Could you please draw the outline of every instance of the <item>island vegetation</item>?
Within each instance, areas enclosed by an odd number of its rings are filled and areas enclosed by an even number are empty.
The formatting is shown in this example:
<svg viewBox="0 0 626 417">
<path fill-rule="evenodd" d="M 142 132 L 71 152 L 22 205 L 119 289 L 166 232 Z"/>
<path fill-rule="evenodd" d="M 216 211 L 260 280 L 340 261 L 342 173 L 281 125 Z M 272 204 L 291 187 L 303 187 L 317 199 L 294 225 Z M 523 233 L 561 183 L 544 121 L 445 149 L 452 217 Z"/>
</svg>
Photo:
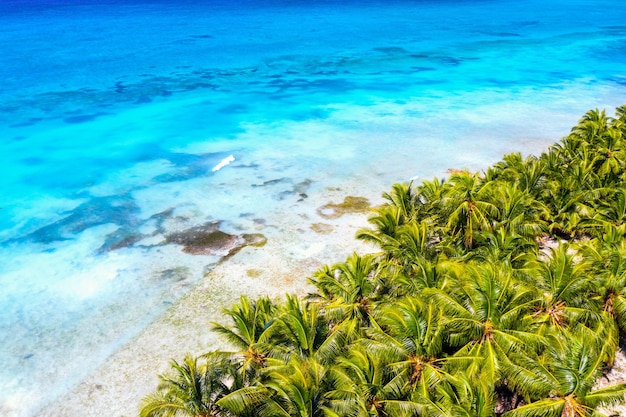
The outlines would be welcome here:
<svg viewBox="0 0 626 417">
<path fill-rule="evenodd" d="M 369 228 L 359 231 L 356 237 L 376 244 L 378 253 L 354 254 L 341 263 L 325 266 L 309 279 L 317 291 L 305 297 L 288 296 L 283 300 L 241 298 L 238 304 L 225 311 L 231 322 L 212 325 L 233 347 L 232 351 L 216 351 L 171 362 L 171 372 L 162 376 L 158 389 L 142 401 L 140 417 L 191 416 L 289 417 L 442 416 L 602 416 L 602 407 L 623 403 L 626 383 L 597 382 L 611 368 L 626 324 L 626 104 L 609 117 L 601 110 L 588 111 L 569 134 L 538 157 L 511 153 L 483 172 L 452 171 L 447 178 L 394 185 L 384 196 L 387 203 L 373 210 Z"/>
</svg>

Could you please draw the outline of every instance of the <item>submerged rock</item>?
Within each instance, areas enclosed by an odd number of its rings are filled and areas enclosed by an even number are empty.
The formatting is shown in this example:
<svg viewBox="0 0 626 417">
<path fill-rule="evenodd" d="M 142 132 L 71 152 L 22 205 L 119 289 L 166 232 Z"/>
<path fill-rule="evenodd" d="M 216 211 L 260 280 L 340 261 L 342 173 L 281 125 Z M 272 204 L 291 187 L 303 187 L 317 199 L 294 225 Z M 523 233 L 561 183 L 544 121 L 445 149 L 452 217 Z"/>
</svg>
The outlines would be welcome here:
<svg viewBox="0 0 626 417">
<path fill-rule="evenodd" d="M 342 203 L 336 204 L 332 203 L 328 203 L 318 208 L 317 213 L 322 217 L 328 219 L 332 219 L 340 217 L 345 214 L 356 213 L 364 213 L 369 211 L 371 206 L 369 200 L 363 197 L 353 196 L 347 196 Z"/>
<path fill-rule="evenodd" d="M 183 246 L 183 252 L 195 255 L 211 255 L 215 256 L 228 257 L 233 255 L 246 246 L 263 246 L 267 241 L 264 235 L 260 234 L 251 234 L 235 235 L 227 233 L 219 229 L 220 222 L 211 222 L 206 224 L 171 234 L 166 237 L 166 243 L 175 243 Z"/>
<path fill-rule="evenodd" d="M 190 268 L 183 266 L 179 266 L 174 268 L 166 269 L 160 272 L 157 278 L 162 281 L 179 282 L 187 280 L 191 275 Z"/>
<path fill-rule="evenodd" d="M 246 272 L 247 276 L 251 278 L 256 278 L 260 276 L 261 276 L 263 271 L 258 269 L 247 269 Z"/>
<path fill-rule="evenodd" d="M 109 236 L 111 240 L 104 245 L 113 245 L 124 240 L 123 234 L 129 237 L 131 230 L 137 226 L 138 222 L 137 215 L 140 211 L 134 200 L 128 196 L 111 196 L 107 197 L 93 197 L 67 212 L 65 216 L 59 220 L 41 227 L 25 236 L 8 241 L 29 241 L 47 244 L 59 241 L 72 239 L 78 234 L 90 228 L 107 224 L 116 224 L 122 232 L 119 237 Z M 124 243 L 118 246 L 123 247 Z"/>
<path fill-rule="evenodd" d="M 310 225 L 311 230 L 319 234 L 328 234 L 332 233 L 334 229 L 331 225 L 323 223 L 314 223 Z"/>
<path fill-rule="evenodd" d="M 141 240 L 145 236 L 132 229 L 129 229 L 124 227 L 120 227 L 115 231 L 107 235 L 104 243 L 99 249 L 97 253 L 104 253 L 123 248 L 129 247 Z"/>
<path fill-rule="evenodd" d="M 194 254 L 221 255 L 226 254 L 238 246 L 238 240 L 236 235 L 231 235 L 219 230 L 219 223 L 209 223 L 171 234 L 166 237 L 166 243 L 175 243 L 183 246 L 183 251 L 187 253 Z"/>
<path fill-rule="evenodd" d="M 244 234 L 240 236 L 245 240 L 246 244 L 243 246 L 253 246 L 260 247 L 264 246 L 267 242 L 267 238 L 262 234 L 256 233 L 252 234 Z"/>
<path fill-rule="evenodd" d="M 288 181 L 288 179 L 284 177 L 282 178 L 274 179 L 265 181 L 260 184 L 252 184 L 251 186 L 254 188 L 260 187 L 264 187 L 278 184 L 282 182 Z"/>
</svg>

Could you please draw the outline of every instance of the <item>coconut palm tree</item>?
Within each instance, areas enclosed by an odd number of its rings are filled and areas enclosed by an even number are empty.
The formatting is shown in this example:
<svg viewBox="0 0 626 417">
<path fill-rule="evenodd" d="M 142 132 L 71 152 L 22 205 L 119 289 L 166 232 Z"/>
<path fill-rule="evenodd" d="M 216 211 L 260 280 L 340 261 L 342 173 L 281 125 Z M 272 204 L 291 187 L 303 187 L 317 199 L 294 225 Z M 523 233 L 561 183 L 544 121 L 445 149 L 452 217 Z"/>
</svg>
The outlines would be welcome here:
<svg viewBox="0 0 626 417">
<path fill-rule="evenodd" d="M 618 227 L 626 223 L 626 189 L 619 187 L 621 188 L 608 188 L 597 190 L 597 192 L 602 194 L 597 199 L 596 215 L 594 216 L 594 220 L 601 225 L 608 223 Z"/>
<path fill-rule="evenodd" d="M 312 358 L 297 358 L 293 357 L 285 367 L 278 367 L 270 371 L 270 381 L 265 385 L 275 391 L 277 397 L 276 402 L 281 405 L 288 415 L 302 417 L 325 417 L 325 410 L 329 405 L 326 395 L 329 389 L 327 379 L 327 368 Z"/>
<path fill-rule="evenodd" d="M 595 162 L 595 152 L 596 144 L 592 144 L 598 131 L 606 129 L 594 127 L 599 123 L 596 119 L 602 119 L 601 115 L 588 114 L 571 133 L 558 144 L 551 147 L 549 152 L 542 154 L 541 159 L 545 167 L 547 182 L 542 196 L 542 200 L 551 212 L 551 223 L 549 227 L 551 232 L 570 238 L 580 234 L 580 221 L 593 216 L 594 198 L 595 190 L 604 187 Z"/>
<path fill-rule="evenodd" d="M 602 142 L 602 139 L 606 132 L 609 125 L 610 119 L 606 114 L 606 110 L 601 110 L 597 109 L 587 111 L 585 115 L 580 119 L 577 125 L 572 128 L 569 137 L 577 139 L 580 142 L 581 146 L 596 145 Z"/>
<path fill-rule="evenodd" d="M 387 293 L 394 296 L 401 296 L 419 291 L 425 287 L 440 287 L 445 285 L 445 279 L 446 271 L 452 268 L 455 263 L 439 253 L 440 249 L 436 241 L 437 237 L 430 233 L 428 224 L 424 221 L 411 221 L 398 229 L 395 239 L 384 247 L 384 255 L 378 258 L 375 272 L 379 294 Z"/>
<path fill-rule="evenodd" d="M 521 356 L 533 356 L 546 341 L 543 337 L 534 333 L 529 315 L 534 304 L 536 292 L 516 280 L 511 269 L 503 264 L 487 264 L 481 263 L 468 265 L 456 291 L 425 290 L 424 294 L 430 297 L 433 303 L 444 311 L 447 333 L 447 343 L 453 348 L 457 348 L 455 357 L 472 357 L 476 359 L 463 363 L 463 368 L 469 376 L 491 382 L 494 387 L 508 379 L 515 386 L 514 375 L 510 372 Z"/>
<path fill-rule="evenodd" d="M 329 324 L 320 311 L 320 307 L 314 303 L 303 303 L 295 296 L 287 296 L 287 300 L 282 307 L 273 330 L 278 339 L 278 343 L 289 351 L 301 356 L 313 357 L 326 338 L 329 332 Z"/>
<path fill-rule="evenodd" d="M 360 336 L 361 328 L 361 321 L 357 318 L 348 318 L 339 323 L 328 319 L 323 313 L 322 308 L 318 303 L 302 302 L 295 296 L 288 296 L 280 311 L 275 326 L 273 326 L 274 342 L 277 347 L 276 352 L 281 351 L 283 360 L 288 361 L 292 356 L 313 358 L 321 364 L 330 364 L 340 355 L 345 352 L 347 345 Z"/>
<path fill-rule="evenodd" d="M 447 361 L 453 359 L 444 357 L 445 324 L 442 310 L 422 297 L 408 296 L 378 309 L 375 319 L 368 331 L 368 339 L 362 341 L 367 350 L 385 359 L 390 372 L 393 376 L 398 391 L 407 392 L 419 386 L 428 390 L 432 389 L 444 378 L 445 372 L 443 368 Z"/>
<path fill-rule="evenodd" d="M 502 417 L 529 417 L 533 416 L 552 417 L 577 417 L 604 416 L 596 410 L 600 406 L 612 405 L 623 402 L 626 394 L 626 384 L 619 384 L 594 390 L 594 386 L 603 366 L 615 345 L 614 343 L 606 343 L 604 338 L 611 333 L 602 332 L 600 337 L 583 326 L 579 326 L 575 331 L 569 333 L 567 341 L 561 345 L 561 349 L 550 349 L 545 352 L 546 359 L 541 365 L 536 367 L 534 372 L 527 381 L 528 386 L 540 387 L 537 392 L 543 392 L 543 397 L 506 413 Z"/>
<path fill-rule="evenodd" d="M 373 229 L 369 228 L 360 229 L 356 234 L 356 238 L 373 244 L 384 250 L 391 247 L 392 248 L 397 245 L 398 230 L 404 223 L 404 219 L 401 208 L 390 205 L 384 205 L 374 210 L 375 214 L 371 216 L 368 220 L 374 227 Z"/>
<path fill-rule="evenodd" d="M 364 324 L 368 324 L 372 302 L 376 299 L 379 282 L 375 279 L 373 258 L 368 255 L 359 256 L 355 253 L 344 262 L 338 263 L 330 267 L 326 266 L 317 272 L 309 280 L 323 296 L 322 298 L 325 302 L 323 306 L 326 316 L 336 322 L 340 322 L 346 319 L 357 318 Z M 313 299 L 318 297 L 309 297 Z"/>
<path fill-rule="evenodd" d="M 431 180 L 425 180 L 417 186 L 416 190 L 414 216 L 415 214 L 415 220 L 427 220 L 433 224 L 440 224 L 444 223 L 444 218 L 442 215 L 440 205 L 447 186 L 444 179 L 439 179 L 435 177 Z"/>
<path fill-rule="evenodd" d="M 485 380 L 477 380 L 468 376 L 464 372 L 460 372 L 452 376 L 448 375 L 446 379 L 442 383 L 438 385 L 433 393 L 429 395 L 425 395 L 421 392 L 417 392 L 415 396 L 416 400 L 424 404 L 424 411 L 421 415 L 436 417 L 491 417 L 495 416 L 495 410 L 498 405 L 498 401 L 494 392 L 492 383 Z"/>
<path fill-rule="evenodd" d="M 498 218 L 498 208 L 489 198 L 489 193 L 477 174 L 470 174 L 467 170 L 451 175 L 449 182 L 449 186 L 441 203 L 447 219 L 446 226 L 452 234 L 461 239 L 465 248 L 473 248 L 476 234 L 480 231 L 492 230 L 494 221 Z"/>
<path fill-rule="evenodd" d="M 237 352 L 216 352 L 172 362 L 172 373 L 162 376 L 158 391 L 143 399 L 141 417 L 215 416 L 222 417 L 411 417 L 415 416 L 446 417 L 601 416 L 597 407 L 625 400 L 626 384 L 593 389 L 600 372 L 612 364 L 621 331 L 626 333 L 626 217 L 626 105 L 617 109 L 615 119 L 598 110 L 588 112 L 564 139 L 538 158 L 509 154 L 482 175 L 465 172 L 453 172 L 448 179 L 394 185 L 383 197 L 388 201 L 370 217 L 371 228 L 359 231 L 358 237 L 375 244 L 380 252 L 366 255 L 353 254 L 344 261 L 321 269 L 309 280 L 318 290 L 306 299 L 289 296 L 279 306 L 264 298 L 254 301 L 244 297 L 224 314 L 232 321 L 227 325 L 213 324 L 213 329 L 227 338 Z M 562 243 L 550 251 L 539 249 L 536 240 L 548 232 L 567 239 L 585 237 L 582 242 Z"/>
<path fill-rule="evenodd" d="M 623 105 L 616 108 L 616 110 L 615 115 L 616 113 L 616 120 L 624 122 L 626 122 L 626 105 Z"/>
<path fill-rule="evenodd" d="M 545 221 L 549 216 L 549 211 L 547 207 L 535 198 L 527 191 L 503 182 L 491 183 L 491 190 L 493 194 L 493 200 L 498 202 L 497 206 L 499 211 L 496 221 L 494 225 L 494 229 L 501 229 L 509 233 L 513 233 L 530 240 L 547 230 Z"/>
<path fill-rule="evenodd" d="M 381 248 L 386 255 L 397 259 L 401 257 L 404 243 L 407 238 L 419 243 L 421 251 L 425 251 L 429 248 L 426 242 L 437 240 L 437 228 L 433 219 L 428 217 L 424 211 L 429 210 L 426 206 L 437 204 L 439 200 L 433 201 L 424 196 L 428 193 L 439 193 L 443 190 L 435 191 L 424 187 L 418 188 L 423 194 L 413 194 L 411 184 L 395 185 L 391 194 L 384 194 L 390 203 L 375 209 L 375 214 L 367 220 L 375 227 L 362 229 L 357 232 L 357 238 L 372 243 Z M 420 233 L 418 240 L 411 236 L 416 230 Z M 442 187 L 435 179 L 433 187 Z M 438 198 L 433 195 L 428 198 Z"/>
<path fill-rule="evenodd" d="M 411 262 L 404 266 L 398 272 L 397 265 L 382 265 L 378 274 L 382 277 L 388 277 L 389 290 L 385 297 L 392 298 L 390 297 L 400 298 L 406 296 L 420 294 L 425 288 L 436 288 L 444 290 L 450 286 L 456 285 L 455 277 L 463 270 L 463 262 L 456 258 L 449 259 L 444 255 L 439 255 L 433 259 L 429 259 L 420 256 L 413 258 Z"/>
<path fill-rule="evenodd" d="M 397 236 L 397 245 L 392 247 L 387 248 L 393 258 L 405 266 L 409 265 L 414 261 L 418 259 L 434 259 L 437 255 L 437 251 L 435 243 L 437 237 L 430 232 L 428 223 L 424 221 L 412 221 L 399 228 Z"/>
<path fill-rule="evenodd" d="M 621 227 L 621 232 L 615 227 L 607 226 L 606 239 L 595 239 L 583 246 L 582 252 L 590 266 L 591 277 L 593 288 L 592 297 L 601 306 L 602 310 L 612 317 L 622 332 L 626 332 L 626 242 L 624 238 L 624 227 Z M 614 236 L 619 236 L 618 241 Z"/>
<path fill-rule="evenodd" d="M 600 141 L 596 144 L 595 149 L 596 156 L 594 161 L 594 165 L 600 177 L 605 185 L 618 183 L 626 165 L 626 153 L 623 146 L 622 135 L 622 131 L 618 126 L 611 125 L 606 130 L 602 136 Z"/>
<path fill-rule="evenodd" d="M 535 269 L 537 262 L 538 250 L 538 246 L 535 240 L 512 233 L 502 229 L 497 229 L 491 232 L 487 232 L 483 233 L 477 238 L 475 251 L 473 251 L 471 259 L 475 261 L 480 261 L 492 263 L 502 262 L 516 270 L 522 270 Z"/>
<path fill-rule="evenodd" d="M 225 337 L 243 356 L 243 361 L 241 369 L 244 373 L 252 373 L 265 366 L 267 357 L 271 354 L 273 347 L 271 340 L 271 327 L 274 321 L 277 308 L 266 296 L 252 302 L 247 296 L 240 296 L 240 302 L 229 309 L 225 309 L 224 313 L 232 319 L 232 327 L 227 327 L 218 323 L 213 323 L 212 330 Z M 253 378 L 253 374 L 247 377 Z"/>
<path fill-rule="evenodd" d="M 329 389 L 327 374 L 327 368 L 314 359 L 300 356 L 292 356 L 286 364 L 276 361 L 264 371 L 266 375 L 264 383 L 240 389 L 225 396 L 218 401 L 219 406 L 237 416 L 246 415 L 261 417 L 321 417 L 326 415 L 324 410 L 331 404 L 326 398 L 326 394 Z"/>
<path fill-rule="evenodd" d="M 528 193 L 536 199 L 541 195 L 545 181 L 545 167 L 541 159 L 531 155 L 523 159 L 520 152 L 506 154 L 501 161 L 495 164 L 487 170 L 486 179 L 493 181 L 497 180 L 513 185 L 518 189 Z"/>
<path fill-rule="evenodd" d="M 231 415 L 217 404 L 219 400 L 233 390 L 239 388 L 238 383 L 242 380 L 238 377 L 237 364 L 228 355 L 218 352 L 213 352 L 199 357 L 193 357 L 188 354 L 180 364 L 172 359 L 171 366 L 173 374 L 160 376 L 161 381 L 156 392 L 145 397 L 142 401 L 140 411 L 140 417 L 226 417 Z"/>
<path fill-rule="evenodd" d="M 538 322 L 548 327 L 563 327 L 578 322 L 589 324 L 601 319 L 591 299 L 595 285 L 591 277 L 590 265 L 583 260 L 576 260 L 574 248 L 569 244 L 564 242 L 556 247 L 551 249 L 549 258 L 545 262 L 541 262 L 537 271 L 535 285 L 538 292 L 538 301 L 534 315 Z"/>
<path fill-rule="evenodd" d="M 372 416 L 398 416 L 402 415 L 400 411 L 411 407 L 415 410 L 420 410 L 421 406 L 406 399 L 406 391 L 402 380 L 388 369 L 388 358 L 382 355 L 380 351 L 373 351 L 361 344 L 356 344 L 350 350 L 346 356 L 339 359 L 338 363 L 331 369 L 330 379 L 334 388 L 328 395 L 332 400 L 330 407 L 336 415 L 341 416 L 367 417 Z"/>
<path fill-rule="evenodd" d="M 403 223 L 408 222 L 414 218 L 417 207 L 421 202 L 418 196 L 415 192 L 412 182 L 406 183 L 395 183 L 392 187 L 390 192 L 383 193 L 383 197 L 388 201 L 390 205 L 399 209 Z"/>
</svg>

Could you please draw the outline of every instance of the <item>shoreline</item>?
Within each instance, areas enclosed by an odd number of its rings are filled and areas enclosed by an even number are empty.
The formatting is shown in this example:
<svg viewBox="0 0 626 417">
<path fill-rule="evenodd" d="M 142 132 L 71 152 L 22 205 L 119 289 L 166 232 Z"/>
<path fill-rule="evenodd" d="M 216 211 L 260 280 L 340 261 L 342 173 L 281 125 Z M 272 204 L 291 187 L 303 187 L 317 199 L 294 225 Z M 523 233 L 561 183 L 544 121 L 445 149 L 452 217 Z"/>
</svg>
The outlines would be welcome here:
<svg viewBox="0 0 626 417">
<path fill-rule="evenodd" d="M 282 298 L 287 294 L 304 295 L 310 288 L 306 279 L 324 265 L 342 261 L 354 251 L 361 253 L 371 252 L 374 248 L 355 239 L 356 230 L 367 225 L 368 212 L 362 209 L 324 216 L 329 207 L 341 207 L 341 196 L 353 195 L 344 191 L 326 189 L 321 197 L 326 203 L 319 206 L 319 198 L 304 205 L 306 209 L 314 208 L 315 215 L 291 209 L 288 216 L 275 212 L 267 222 L 271 225 L 282 219 L 280 230 L 275 231 L 263 247 L 248 246 L 229 258 L 218 263 L 164 313 L 108 358 L 105 363 L 77 385 L 35 415 L 42 417 L 73 417 L 79 415 L 85 417 L 129 417 L 138 415 L 140 399 L 157 389 L 158 375 L 168 371 L 170 359 L 180 360 L 187 352 L 196 355 L 216 349 L 225 349 L 228 345 L 209 329 L 212 321 L 225 322 L 222 310 L 231 306 L 244 294 L 253 298 L 266 295 L 272 298 Z"/>
<path fill-rule="evenodd" d="M 377 249 L 355 238 L 357 230 L 368 225 L 368 211 L 362 207 L 342 209 L 354 194 L 345 190 L 327 188 L 305 203 L 286 205 L 283 212 L 275 212 L 267 216 L 267 224 L 260 225 L 269 236 L 265 246 L 246 246 L 235 254 L 217 263 L 165 312 L 108 358 L 104 364 L 62 396 L 34 415 L 41 417 L 129 417 L 138 416 L 140 400 L 156 390 L 160 374 L 170 371 L 169 363 L 173 359 L 180 360 L 187 352 L 195 356 L 217 349 L 228 349 L 227 343 L 217 334 L 210 331 L 211 322 L 229 323 L 222 313 L 222 309 L 231 307 L 243 295 L 255 298 L 266 295 L 275 299 L 282 299 L 287 294 L 304 295 L 314 288 L 307 284 L 307 278 L 324 265 L 342 261 L 354 251 L 363 254 Z M 597 387 L 626 380 L 626 341 L 622 341 L 621 347 L 616 353 L 615 366 L 595 383 Z M 611 412 L 626 413 L 626 404 L 610 408 Z M 371 208 L 381 202 L 369 200 Z"/>
</svg>

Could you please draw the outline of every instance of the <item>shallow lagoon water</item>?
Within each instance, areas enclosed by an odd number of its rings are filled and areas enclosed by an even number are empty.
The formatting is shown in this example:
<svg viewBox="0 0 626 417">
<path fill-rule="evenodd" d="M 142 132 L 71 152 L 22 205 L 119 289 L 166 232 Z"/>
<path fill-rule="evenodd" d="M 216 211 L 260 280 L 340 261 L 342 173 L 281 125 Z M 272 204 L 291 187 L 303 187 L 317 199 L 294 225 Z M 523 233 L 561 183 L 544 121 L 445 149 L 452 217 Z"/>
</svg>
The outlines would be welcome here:
<svg viewBox="0 0 626 417">
<path fill-rule="evenodd" d="M 0 286 L 0 415 L 25 417 L 35 415 L 88 375 L 199 281 L 223 254 L 191 255 L 167 236 L 212 222 L 231 235 L 254 232 L 268 213 L 288 213 L 295 205 L 320 207 L 329 188 L 367 197 L 375 204 L 393 182 L 445 175 L 447 168 L 482 169 L 508 152 L 538 153 L 563 136 L 588 108 L 606 108 L 609 113 L 626 101 L 626 6 L 607 1 L 384 1 L 308 2 L 298 1 L 131 1 L 30 1 L 4 1 L 0 6 L 0 73 L 3 83 L 0 93 Z M 287 223 L 272 225 L 271 238 L 276 238 Z M 217 171 L 212 169 L 231 155 L 234 160 Z"/>
</svg>

